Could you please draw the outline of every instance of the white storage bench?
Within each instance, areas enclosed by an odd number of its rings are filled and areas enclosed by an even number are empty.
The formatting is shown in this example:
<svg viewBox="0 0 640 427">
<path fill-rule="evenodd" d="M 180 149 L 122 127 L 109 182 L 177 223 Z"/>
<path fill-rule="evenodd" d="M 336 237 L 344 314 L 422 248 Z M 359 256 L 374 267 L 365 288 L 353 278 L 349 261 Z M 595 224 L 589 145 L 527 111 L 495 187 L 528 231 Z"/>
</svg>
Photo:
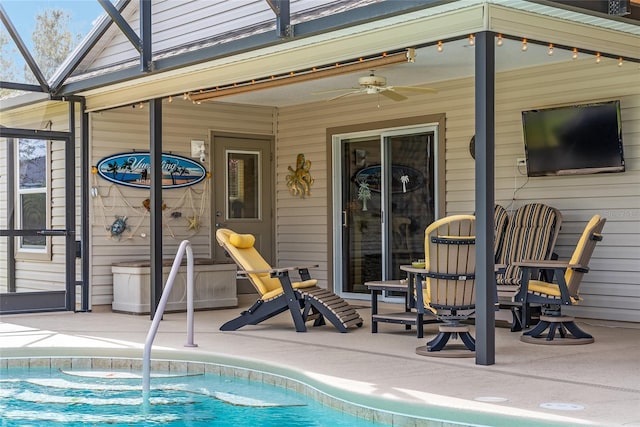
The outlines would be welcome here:
<svg viewBox="0 0 640 427">
<path fill-rule="evenodd" d="M 216 263 L 208 259 L 194 259 L 194 309 L 207 309 L 233 307 L 238 305 L 236 281 L 236 263 Z M 113 295 L 112 310 L 118 312 L 145 314 L 150 313 L 150 262 L 146 260 L 113 263 L 112 267 L 113 279 Z M 187 274 L 185 261 L 180 268 L 174 281 L 173 288 L 167 302 L 166 311 L 185 311 L 187 304 Z M 174 260 L 166 260 L 163 264 L 163 285 L 166 284 Z"/>
</svg>

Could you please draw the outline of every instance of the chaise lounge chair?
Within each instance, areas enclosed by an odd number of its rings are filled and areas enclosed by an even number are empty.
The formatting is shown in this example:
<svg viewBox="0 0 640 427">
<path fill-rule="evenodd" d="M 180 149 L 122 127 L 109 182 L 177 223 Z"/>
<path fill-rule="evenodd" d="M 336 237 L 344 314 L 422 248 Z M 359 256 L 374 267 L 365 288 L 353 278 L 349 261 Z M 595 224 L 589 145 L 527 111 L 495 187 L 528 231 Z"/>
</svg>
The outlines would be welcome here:
<svg viewBox="0 0 640 427">
<path fill-rule="evenodd" d="M 577 304 L 580 300 L 578 291 L 583 275 L 589 271 L 588 264 L 597 242 L 602 240 L 602 231 L 606 220 L 598 215 L 594 215 L 586 226 L 569 261 L 524 261 L 516 264 L 523 270 L 523 278 L 521 288 L 515 299 L 521 302 L 525 316 L 530 303 L 540 304 L 543 308 L 543 313 L 538 324 L 532 329 L 523 333 L 521 340 L 528 343 L 547 344 L 587 344 L 594 341 L 593 337 L 580 329 L 575 323 L 573 317 L 563 316 L 561 312 L 562 306 Z M 538 270 L 553 269 L 557 278 L 557 284 L 534 279 L 537 275 Z M 546 329 L 550 329 L 546 336 L 541 336 Z M 560 338 L 555 337 L 556 331 L 560 334 Z"/>
<path fill-rule="evenodd" d="M 552 258 L 555 244 L 562 222 L 562 215 L 558 209 L 539 203 L 525 204 L 517 209 L 509 220 L 495 263 L 505 267 L 497 273 L 496 279 L 498 296 L 501 307 L 510 309 L 513 317 L 511 331 L 519 331 L 529 325 L 530 318 L 523 318 L 521 307 L 514 299 L 521 286 L 523 272 L 518 263 L 523 260 L 547 260 Z"/>
<path fill-rule="evenodd" d="M 421 269 L 405 266 L 400 268 L 416 276 L 416 287 L 417 309 L 432 311 L 441 322 L 438 335 L 424 346 L 416 348 L 416 353 L 423 355 L 450 357 L 470 357 L 474 355 L 475 347 L 475 340 L 469 332 L 469 326 L 461 324 L 461 320 L 467 320 L 475 311 L 475 215 L 454 215 L 435 221 L 425 229 L 425 268 Z M 452 337 L 461 339 L 464 345 L 463 350 L 446 349 L 445 346 Z"/>
<path fill-rule="evenodd" d="M 289 310 L 297 332 L 306 332 L 306 321 L 314 320 L 314 326 L 325 325 L 325 318 L 341 332 L 347 332 L 348 328 L 355 326 L 359 327 L 363 326 L 363 320 L 353 307 L 337 295 L 330 291 L 317 286 L 317 280 L 311 278 L 307 267 L 272 268 L 254 247 L 255 237 L 249 234 L 238 234 L 228 229 L 217 229 L 216 234 L 217 241 L 237 264 L 241 273 L 245 274 L 258 292 L 259 298 L 252 306 L 238 317 L 223 324 L 220 329 L 224 331 L 236 330 L 247 325 L 254 325 Z M 289 276 L 290 271 L 298 271 L 301 281 L 292 282 Z"/>
</svg>

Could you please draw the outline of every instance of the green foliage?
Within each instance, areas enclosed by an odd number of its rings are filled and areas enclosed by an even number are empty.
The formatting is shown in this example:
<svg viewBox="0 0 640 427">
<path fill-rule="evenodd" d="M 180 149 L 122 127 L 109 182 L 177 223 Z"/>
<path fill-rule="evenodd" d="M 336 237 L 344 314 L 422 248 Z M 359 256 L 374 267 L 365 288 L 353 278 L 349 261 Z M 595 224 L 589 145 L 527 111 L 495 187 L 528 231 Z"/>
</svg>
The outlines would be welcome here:
<svg viewBox="0 0 640 427">
<path fill-rule="evenodd" d="M 73 35 L 68 29 L 70 19 L 70 15 L 61 9 L 47 9 L 35 15 L 36 25 L 32 34 L 32 38 L 34 45 L 33 57 L 45 78 L 50 79 L 57 69 L 69 55 L 74 47 L 80 39 L 80 35 Z M 26 81 L 34 83 L 36 82 L 35 78 L 28 67 L 25 64 L 24 76 Z"/>
<path fill-rule="evenodd" d="M 5 81 L 14 81 L 17 73 L 16 67 L 13 58 L 13 51 L 16 50 L 11 48 L 10 39 L 9 35 L 2 29 L 0 29 L 0 80 Z M 0 89 L 0 98 L 8 95 L 11 91 L 4 89 Z"/>
</svg>

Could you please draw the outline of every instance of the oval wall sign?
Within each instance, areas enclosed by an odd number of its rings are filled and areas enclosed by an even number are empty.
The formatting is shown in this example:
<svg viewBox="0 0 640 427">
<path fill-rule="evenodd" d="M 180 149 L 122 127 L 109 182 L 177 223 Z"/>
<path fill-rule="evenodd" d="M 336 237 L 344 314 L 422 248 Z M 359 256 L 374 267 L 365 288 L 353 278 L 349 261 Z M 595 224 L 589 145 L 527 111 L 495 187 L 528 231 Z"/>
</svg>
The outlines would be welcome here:
<svg viewBox="0 0 640 427">
<path fill-rule="evenodd" d="M 103 178 L 116 184 L 139 188 L 150 189 L 150 173 L 151 165 L 149 152 L 129 152 L 108 156 L 100 160 L 97 165 L 97 173 Z M 194 185 L 202 181 L 207 175 L 205 168 L 197 162 L 186 157 L 162 153 L 162 188 L 167 189 L 184 187 Z"/>
<path fill-rule="evenodd" d="M 422 186 L 424 182 L 424 176 L 419 170 L 406 166 L 392 166 L 391 181 L 391 185 L 392 193 L 403 193 L 416 190 Z M 371 191 L 380 192 L 382 182 L 381 165 L 366 167 L 357 172 L 354 178 L 357 185 L 366 183 Z"/>
</svg>

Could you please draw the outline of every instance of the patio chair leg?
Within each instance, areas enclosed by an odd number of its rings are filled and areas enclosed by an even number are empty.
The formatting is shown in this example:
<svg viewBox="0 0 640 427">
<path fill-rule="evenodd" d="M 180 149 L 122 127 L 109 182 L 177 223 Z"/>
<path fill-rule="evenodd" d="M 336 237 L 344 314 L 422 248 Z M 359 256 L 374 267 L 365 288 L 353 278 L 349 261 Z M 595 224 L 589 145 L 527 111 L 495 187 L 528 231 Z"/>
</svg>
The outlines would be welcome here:
<svg viewBox="0 0 640 427">
<path fill-rule="evenodd" d="M 475 340 L 471 335 L 469 332 L 464 332 L 459 334 L 460 338 L 464 343 L 467 348 L 471 351 L 475 351 Z"/>
<path fill-rule="evenodd" d="M 451 332 L 440 332 L 434 339 L 428 342 L 426 347 L 428 351 L 440 351 L 446 344 L 451 336 Z"/>
</svg>

